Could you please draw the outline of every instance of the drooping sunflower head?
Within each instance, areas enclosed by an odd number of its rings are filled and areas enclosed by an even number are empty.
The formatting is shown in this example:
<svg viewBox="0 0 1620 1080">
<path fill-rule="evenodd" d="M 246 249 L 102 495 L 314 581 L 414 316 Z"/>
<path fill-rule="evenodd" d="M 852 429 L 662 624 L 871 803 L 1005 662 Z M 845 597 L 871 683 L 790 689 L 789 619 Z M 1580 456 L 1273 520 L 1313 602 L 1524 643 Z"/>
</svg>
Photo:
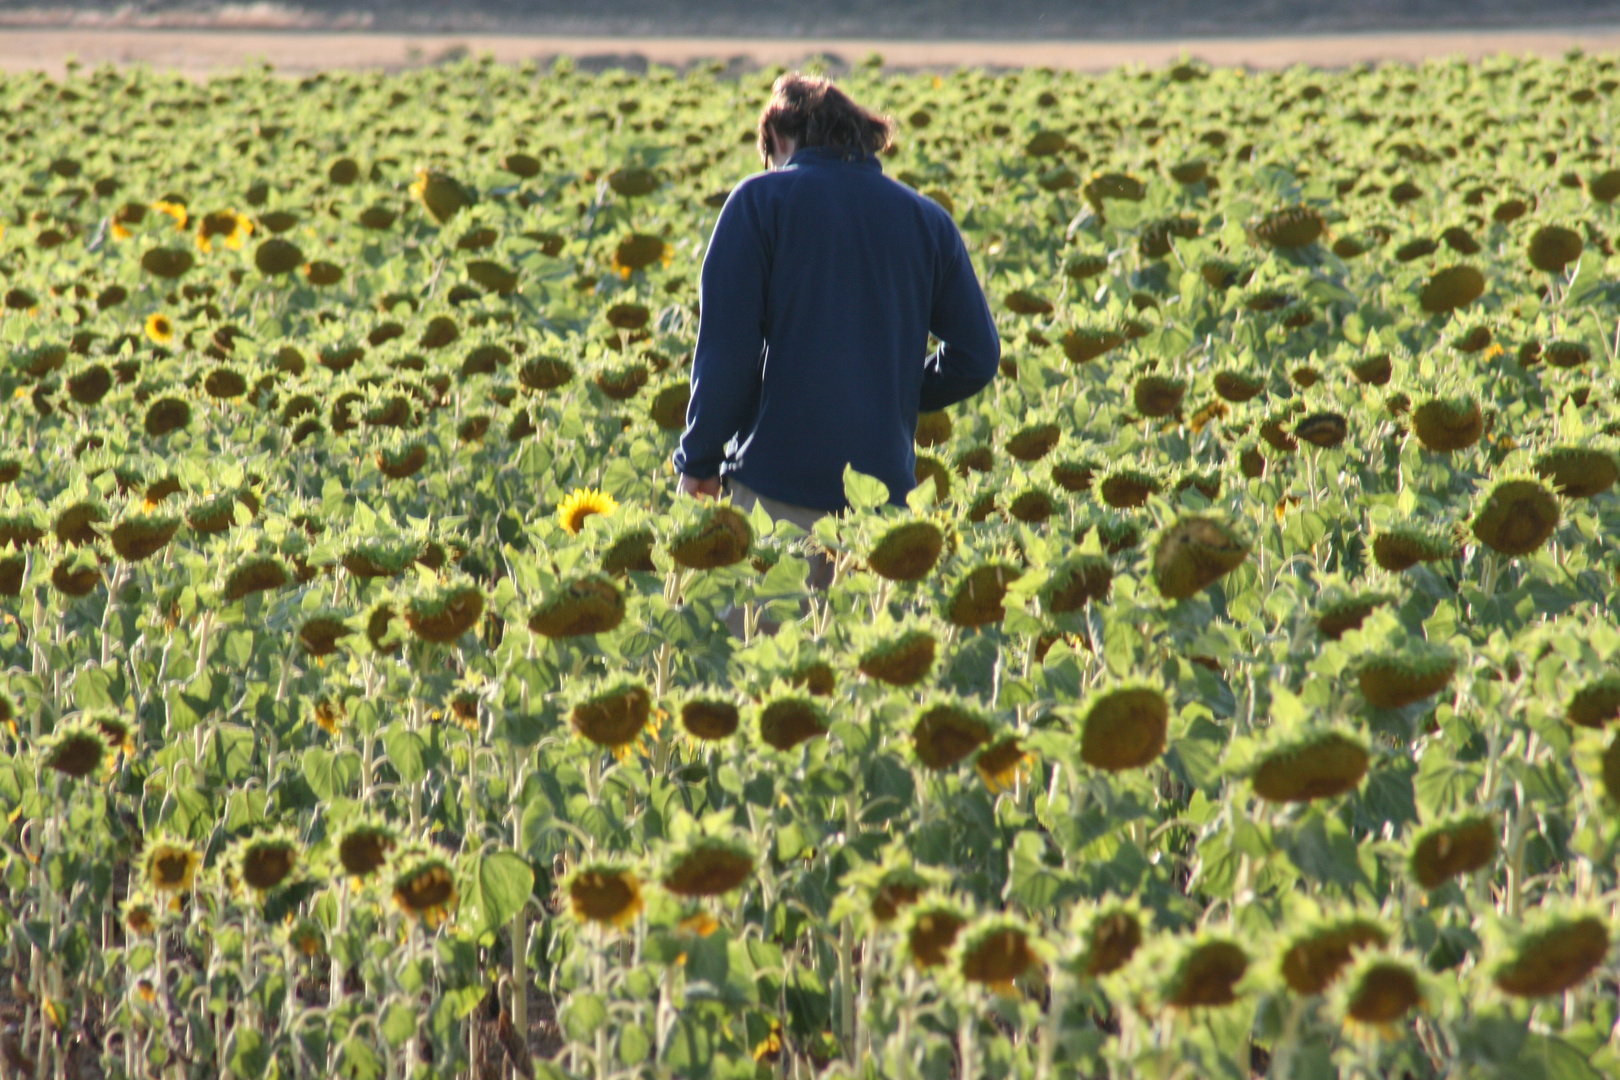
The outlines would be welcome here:
<svg viewBox="0 0 1620 1080">
<path fill-rule="evenodd" d="M 1566 700 L 1564 711 L 1565 719 L 1577 726 L 1598 729 L 1620 721 L 1620 674 L 1611 673 L 1587 680 L 1577 687 Z"/>
<path fill-rule="evenodd" d="M 652 714 L 652 696 L 648 688 L 639 682 L 621 681 L 594 688 L 586 692 L 573 706 L 570 713 L 570 726 L 578 736 L 623 758 L 631 752 L 646 729 Z"/>
<path fill-rule="evenodd" d="M 1312 920 L 1284 946 L 1278 961 L 1281 977 L 1294 992 L 1307 996 L 1321 994 L 1338 980 L 1357 952 L 1386 945 L 1389 940 L 1388 930 L 1374 920 L 1358 915 L 1329 920 Z"/>
<path fill-rule="evenodd" d="M 747 518 L 728 502 L 705 501 L 692 511 L 690 520 L 674 534 L 669 543 L 669 553 L 677 564 L 690 569 L 710 570 L 733 565 L 747 558 L 753 543 L 753 532 Z"/>
<path fill-rule="evenodd" d="M 1092 601 L 1105 601 L 1110 593 L 1113 580 L 1113 567 L 1106 557 L 1094 554 L 1080 554 L 1067 559 L 1048 569 L 1048 577 L 1039 594 L 1043 608 L 1050 613 L 1059 615 L 1079 611 Z"/>
<path fill-rule="evenodd" d="M 169 316 L 160 312 L 150 314 L 146 319 L 144 326 L 146 336 L 156 344 L 166 346 L 172 343 L 176 334 L 175 326 Z"/>
<path fill-rule="evenodd" d="M 657 573 L 657 567 L 652 557 L 656 540 L 653 530 L 644 526 L 624 527 L 615 535 L 602 553 L 601 566 L 605 573 L 618 578 L 633 573 Z"/>
<path fill-rule="evenodd" d="M 709 689 L 691 692 L 679 704 L 676 710 L 681 727 L 689 737 L 699 742 L 715 742 L 728 738 L 737 731 L 741 723 L 741 712 L 737 703 L 722 691 Z"/>
<path fill-rule="evenodd" d="M 148 843 L 141 860 L 146 886 L 160 893 L 181 893 L 190 890 L 201 862 L 201 854 L 189 845 L 177 840 L 158 838 Z"/>
<path fill-rule="evenodd" d="M 624 595 L 611 579 L 601 574 L 590 574 L 561 584 L 546 595 L 530 619 L 529 627 L 532 632 L 551 638 L 591 635 L 611 631 L 623 621 L 626 608 Z"/>
<path fill-rule="evenodd" d="M 965 702 L 953 698 L 939 697 L 926 702 L 915 715 L 911 729 L 912 747 L 918 761 L 927 769 L 938 772 L 952 769 L 992 739 L 995 730 L 989 719 Z"/>
<path fill-rule="evenodd" d="M 1182 517 L 1163 531 L 1154 550 L 1152 571 L 1155 582 L 1164 598 L 1175 600 L 1186 599 L 1205 589 L 1242 564 L 1249 552 L 1249 543 L 1230 523 L 1215 517 L 1194 515 Z"/>
<path fill-rule="evenodd" d="M 145 893 L 137 891 L 131 894 L 122 905 L 123 917 L 125 926 L 131 933 L 144 936 L 154 933 L 161 917 L 159 906 Z"/>
<path fill-rule="evenodd" d="M 580 921 L 612 926 L 622 930 L 631 925 L 644 906 L 640 881 L 636 873 L 625 865 L 609 862 L 589 862 L 576 867 L 564 882 L 562 888 L 574 917 Z"/>
<path fill-rule="evenodd" d="M 1398 1023 L 1425 1005 L 1429 995 L 1426 975 L 1421 966 L 1405 956 L 1369 950 L 1351 963 L 1334 996 L 1333 1009 L 1347 1024 L 1369 1029 L 1392 1038 Z"/>
<path fill-rule="evenodd" d="M 437 854 L 418 849 L 401 853 L 392 860 L 395 867 L 392 877 L 394 901 L 408 916 L 421 922 L 430 929 L 437 927 L 453 913 L 459 901 L 459 894 L 452 866 Z"/>
<path fill-rule="evenodd" d="M 958 935 L 971 919 L 970 911 L 948 898 L 925 895 L 915 903 L 905 906 L 897 917 L 896 926 L 902 938 L 904 951 L 914 965 L 923 969 L 937 968 L 947 963 Z"/>
<path fill-rule="evenodd" d="M 1014 916 L 998 914 L 983 916 L 963 928 L 953 948 L 955 970 L 965 981 L 1005 993 L 1011 992 L 1015 980 L 1042 965 L 1037 935 L 1029 924 Z"/>
<path fill-rule="evenodd" d="M 1360 740 L 1337 730 L 1323 729 L 1305 732 L 1281 741 L 1263 752 L 1254 765 L 1251 780 L 1255 794 L 1266 801 L 1284 803 L 1301 803 L 1334 797 L 1355 789 L 1366 774 L 1370 760 L 1368 750 Z"/>
<path fill-rule="evenodd" d="M 345 872 L 354 878 L 363 879 L 375 873 L 383 867 L 398 842 L 398 834 L 394 829 L 378 821 L 362 820 L 351 825 L 339 836 L 337 848 L 337 857 Z"/>
<path fill-rule="evenodd" d="M 1079 709 L 1076 715 L 1080 726 L 1080 757 L 1090 767 L 1116 772 L 1142 767 L 1157 759 L 1166 746 L 1170 705 L 1162 689 L 1145 683 L 1133 682 L 1119 684 L 1096 694 Z"/>
<path fill-rule="evenodd" d="M 1482 543 L 1503 555 L 1514 556 L 1530 554 L 1546 543 L 1558 526 L 1561 512 L 1556 495 L 1538 478 L 1513 476 L 1498 480 L 1484 497 L 1471 524 L 1473 535 Z"/>
<path fill-rule="evenodd" d="M 576 488 L 567 495 L 558 506 L 557 519 L 560 526 L 571 535 L 577 535 L 583 527 L 586 519 L 594 515 L 610 516 L 619 505 L 612 495 L 594 488 Z"/>
<path fill-rule="evenodd" d="M 914 685 L 924 679 L 933 668 L 938 650 L 938 642 L 935 634 L 920 626 L 874 633 L 869 644 L 858 654 L 857 668 L 865 676 L 893 686 L 901 687 Z"/>
<path fill-rule="evenodd" d="M 1609 439 L 1578 445 L 1563 445 L 1551 447 L 1535 459 L 1534 470 L 1541 479 L 1548 481 L 1559 494 L 1567 498 L 1591 498 L 1611 489 L 1620 478 L 1620 456 Z"/>
<path fill-rule="evenodd" d="M 1339 640 L 1346 632 L 1359 628 L 1369 614 L 1381 607 L 1395 603 L 1397 598 L 1390 594 L 1377 592 L 1364 592 L 1330 597 L 1317 609 L 1316 622 L 1319 633 L 1330 640 Z"/>
<path fill-rule="evenodd" d="M 1096 903 L 1084 903 L 1078 906 L 1071 917 L 1074 949 L 1071 966 L 1078 973 L 1093 979 L 1109 975 L 1121 970 L 1130 962 L 1143 943 L 1148 927 L 1148 918 L 1134 898 L 1121 899 L 1110 897 Z"/>
<path fill-rule="evenodd" d="M 760 740 L 767 746 L 778 751 L 786 752 L 812 739 L 825 735 L 831 726 L 825 711 L 809 694 L 795 691 L 790 687 L 778 684 L 756 710 L 757 729 Z"/>
<path fill-rule="evenodd" d="M 974 762 L 974 768 L 987 789 L 993 794 L 1011 791 L 1027 776 L 1031 755 L 1024 747 L 1020 735 L 1009 735 L 993 742 L 980 751 Z"/>
<path fill-rule="evenodd" d="M 1455 653 L 1445 647 L 1421 641 L 1410 641 L 1398 650 L 1369 654 L 1361 662 L 1358 676 L 1359 686 L 1366 701 L 1376 708 L 1390 709 L 1402 707 L 1435 695 L 1450 684 L 1458 666 L 1458 659 Z"/>
<path fill-rule="evenodd" d="M 987 561 L 973 567 L 957 578 L 951 588 L 943 609 L 944 616 L 950 623 L 963 628 L 972 628 L 1000 622 L 1005 616 L 1004 600 L 1009 586 L 1021 576 L 1021 571 L 1015 566 L 997 561 Z"/>
<path fill-rule="evenodd" d="M 291 835 L 279 832 L 244 840 L 238 843 L 230 857 L 230 865 L 237 879 L 258 894 L 267 892 L 283 884 L 293 876 L 300 859 L 300 846 Z"/>
<path fill-rule="evenodd" d="M 1408 862 L 1413 879 L 1424 889 L 1433 890 L 1460 876 L 1481 870 L 1493 861 L 1499 848 L 1499 827 L 1494 819 L 1486 815 L 1468 814 L 1435 823 L 1420 831 L 1414 838 Z"/>
<path fill-rule="evenodd" d="M 1224 1006 L 1238 999 L 1238 985 L 1248 970 L 1250 960 L 1246 951 L 1235 941 L 1226 937 L 1205 932 L 1175 944 L 1160 983 L 1160 998 L 1166 1006 L 1177 1009 Z"/>
<path fill-rule="evenodd" d="M 1399 573 L 1420 563 L 1448 559 L 1456 554 L 1456 541 L 1448 533 L 1420 521 L 1393 521 L 1379 527 L 1372 537 L 1372 559 L 1390 573 Z"/>
<path fill-rule="evenodd" d="M 881 577 L 894 581 L 914 581 L 923 578 L 934 568 L 945 546 L 945 538 L 938 526 L 928 519 L 918 519 L 893 525 L 873 544 L 867 558 L 869 568 Z"/>
<path fill-rule="evenodd" d="M 1514 997 L 1540 997 L 1560 994 L 1582 983 L 1602 964 L 1612 956 L 1613 937 L 1607 920 L 1597 912 L 1549 909 L 1532 916 L 1527 925 L 1510 933 L 1497 929 L 1492 936 L 1505 939 L 1491 966 L 1491 980 L 1500 991 Z"/>
<path fill-rule="evenodd" d="M 108 745 L 104 736 L 92 726 L 80 721 L 62 724 L 44 745 L 41 760 L 45 766 L 64 776 L 74 779 L 81 779 L 96 773 L 107 759 Z"/>
<path fill-rule="evenodd" d="M 484 611 L 485 603 L 482 590 L 468 578 L 463 578 L 432 586 L 410 598 L 404 606 L 404 620 L 414 634 L 425 641 L 439 643 L 453 643 L 476 626 Z"/>
<path fill-rule="evenodd" d="M 840 918 L 843 913 L 852 912 L 879 926 L 889 926 L 909 907 L 917 903 L 929 890 L 946 885 L 947 875 L 933 868 L 916 866 L 901 844 L 895 843 L 878 862 L 866 863 L 844 875 L 841 882 L 845 891 L 834 908 Z"/>
<path fill-rule="evenodd" d="M 694 836 L 672 849 L 665 858 L 660 881 L 664 888 L 678 896 L 692 898 L 720 896 L 742 886 L 754 873 L 755 857 L 752 849 L 740 836 Z"/>
</svg>

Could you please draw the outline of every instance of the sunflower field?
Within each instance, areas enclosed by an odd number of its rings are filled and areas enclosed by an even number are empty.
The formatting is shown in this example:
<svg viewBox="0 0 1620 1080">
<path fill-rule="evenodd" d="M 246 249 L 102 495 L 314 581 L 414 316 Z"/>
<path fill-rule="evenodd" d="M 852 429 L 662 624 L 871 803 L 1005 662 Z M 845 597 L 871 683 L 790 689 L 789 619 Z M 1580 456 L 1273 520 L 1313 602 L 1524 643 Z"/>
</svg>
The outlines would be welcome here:
<svg viewBox="0 0 1620 1080">
<path fill-rule="evenodd" d="M 676 498 L 668 463 L 684 421 L 704 243 L 730 188 L 758 166 L 752 125 L 776 72 L 602 72 L 472 60 L 392 74 L 335 72 L 297 80 L 254 68 L 201 81 L 114 67 L 0 79 L 0 394 L 5 402 L 0 460 L 0 1078 L 995 1077 L 1580 1079 L 1620 1075 L 1615 946 L 1620 775 L 1620 321 L 1618 61 L 1579 55 L 1347 69 L 899 72 L 866 61 L 843 84 L 899 123 L 884 170 L 946 206 L 969 242 L 1005 340 L 1001 376 L 981 396 L 918 422 L 918 485 L 900 510 L 879 481 L 847 471 L 848 512 L 804 531 L 718 502 Z M 831 587 L 805 588 L 813 558 L 833 559 Z"/>
</svg>

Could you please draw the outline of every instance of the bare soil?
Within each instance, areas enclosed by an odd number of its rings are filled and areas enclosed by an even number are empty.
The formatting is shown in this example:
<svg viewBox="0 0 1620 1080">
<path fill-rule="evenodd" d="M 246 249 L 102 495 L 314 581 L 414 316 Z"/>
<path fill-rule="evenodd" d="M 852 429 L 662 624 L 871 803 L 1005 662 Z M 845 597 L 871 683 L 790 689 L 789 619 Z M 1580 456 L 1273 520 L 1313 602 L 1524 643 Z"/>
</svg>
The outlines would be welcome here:
<svg viewBox="0 0 1620 1080">
<path fill-rule="evenodd" d="M 831 38 L 634 37 L 491 34 L 418 34 L 251 28 L 140 29 L 91 26 L 13 26 L 0 30 L 0 71 L 43 69 L 59 76 L 70 57 L 88 66 L 105 62 L 148 65 L 198 76 L 262 61 L 289 75 L 333 68 L 403 69 L 486 52 L 500 62 L 541 61 L 568 54 L 583 66 L 642 68 L 651 63 L 683 67 L 698 61 L 721 61 L 738 70 L 775 64 L 794 65 L 816 55 L 828 58 L 833 69 L 878 51 L 891 68 L 949 70 L 961 66 L 1017 67 L 1043 65 L 1070 70 L 1100 70 L 1124 64 L 1164 65 L 1188 56 L 1219 65 L 1277 68 L 1298 64 L 1331 68 L 1378 61 L 1416 63 L 1428 58 L 1458 56 L 1474 59 L 1501 53 L 1558 56 L 1576 46 L 1590 52 L 1620 51 L 1620 25 L 1570 30 L 1459 30 L 1254 37 L 1191 37 L 1178 39 L 1095 41 L 898 40 Z"/>
</svg>

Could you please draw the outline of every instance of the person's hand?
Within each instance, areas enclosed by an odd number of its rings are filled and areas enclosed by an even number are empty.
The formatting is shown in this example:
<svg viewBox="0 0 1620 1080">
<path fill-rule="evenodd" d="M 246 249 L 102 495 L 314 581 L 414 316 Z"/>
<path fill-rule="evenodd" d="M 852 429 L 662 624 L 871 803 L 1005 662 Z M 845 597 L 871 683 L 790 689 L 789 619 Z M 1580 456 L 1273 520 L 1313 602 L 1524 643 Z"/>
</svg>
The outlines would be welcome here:
<svg viewBox="0 0 1620 1080">
<path fill-rule="evenodd" d="M 682 475 L 678 483 L 678 489 L 681 493 L 699 498 L 718 498 L 721 492 L 721 481 L 719 477 L 705 478 L 701 479 Z"/>
</svg>

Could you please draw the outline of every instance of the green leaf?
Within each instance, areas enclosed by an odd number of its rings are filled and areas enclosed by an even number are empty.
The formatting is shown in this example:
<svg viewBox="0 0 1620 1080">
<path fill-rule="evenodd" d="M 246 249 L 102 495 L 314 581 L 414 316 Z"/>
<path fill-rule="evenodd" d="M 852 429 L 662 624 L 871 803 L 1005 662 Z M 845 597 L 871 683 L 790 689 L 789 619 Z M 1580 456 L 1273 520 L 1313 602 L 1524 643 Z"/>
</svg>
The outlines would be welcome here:
<svg viewBox="0 0 1620 1080">
<path fill-rule="evenodd" d="M 562 1030 L 571 1041 L 588 1044 L 601 1026 L 607 1022 L 607 1010 L 605 1002 L 599 995 L 588 993 L 573 993 L 560 1011 L 559 1019 Z"/>
<path fill-rule="evenodd" d="M 1525 1038 L 1510 1068 L 1502 1071 L 1504 1076 L 1510 1076 L 1515 1080 L 1602 1080 L 1601 1074 L 1591 1065 L 1587 1057 L 1567 1042 L 1554 1036 L 1532 1033 Z"/>
<path fill-rule="evenodd" d="M 846 498 L 853 510 L 860 511 L 874 510 L 888 503 L 890 496 L 887 485 L 879 479 L 856 471 L 852 466 L 846 465 L 843 474 L 843 485 Z"/>
<path fill-rule="evenodd" d="M 418 1011 L 400 1002 L 395 1002 L 388 1007 L 378 1025 L 380 1032 L 389 1045 L 397 1049 L 405 1044 L 416 1032 L 419 1018 Z"/>
<path fill-rule="evenodd" d="M 382 739 L 389 761 L 404 782 L 413 783 L 424 779 L 427 774 L 425 759 L 427 749 L 425 741 L 419 734 L 406 728 L 403 723 L 396 722 L 384 730 Z"/>
<path fill-rule="evenodd" d="M 506 924 L 523 908 L 533 890 L 534 875 L 529 863 L 514 852 L 499 851 L 480 856 L 474 877 L 479 918 L 476 933 L 480 936 Z"/>
<path fill-rule="evenodd" d="M 227 1053 L 229 1065 L 232 1073 L 243 1080 L 253 1080 L 265 1076 L 270 1061 L 271 1051 L 258 1031 L 250 1026 L 238 1025 L 233 1029 Z"/>
</svg>

